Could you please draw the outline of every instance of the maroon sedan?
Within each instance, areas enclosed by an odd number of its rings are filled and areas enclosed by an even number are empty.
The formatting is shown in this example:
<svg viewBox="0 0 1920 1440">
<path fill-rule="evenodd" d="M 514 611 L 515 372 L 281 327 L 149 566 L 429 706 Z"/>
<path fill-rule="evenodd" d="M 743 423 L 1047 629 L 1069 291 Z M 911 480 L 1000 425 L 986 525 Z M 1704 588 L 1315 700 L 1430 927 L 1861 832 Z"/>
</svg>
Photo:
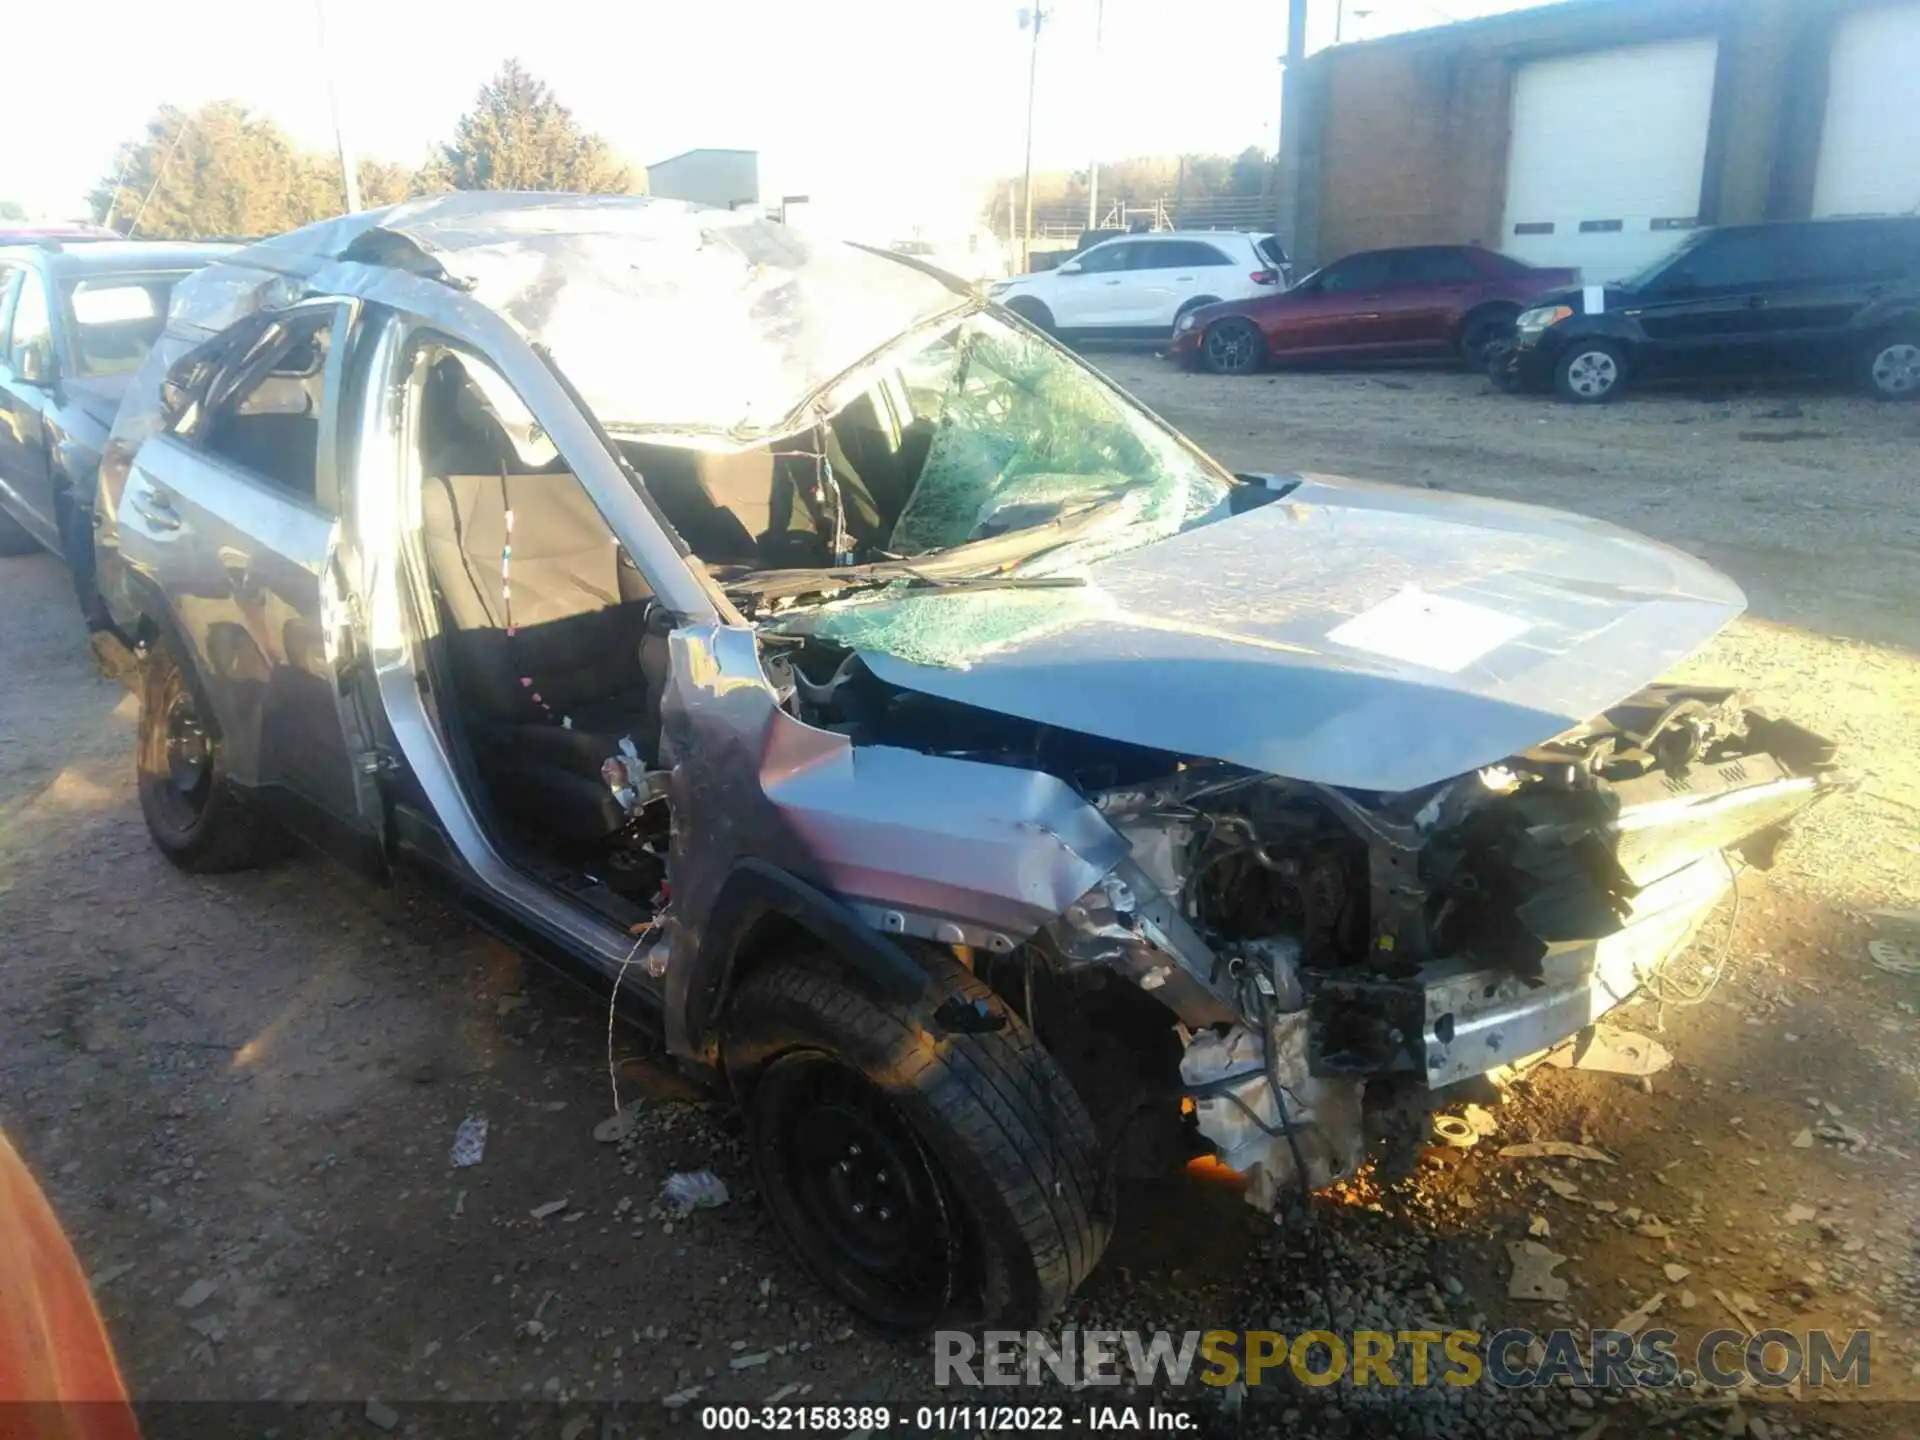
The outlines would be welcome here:
<svg viewBox="0 0 1920 1440">
<path fill-rule="evenodd" d="M 1174 359 L 1222 374 L 1250 374 L 1273 360 L 1419 359 L 1456 355 L 1475 366 L 1485 365 L 1489 347 L 1511 336 L 1516 317 L 1534 297 L 1578 282 L 1575 270 L 1539 268 L 1474 245 L 1412 247 L 1354 253 L 1323 267 L 1283 293 L 1206 306 L 1180 319 L 1171 345 Z"/>
</svg>

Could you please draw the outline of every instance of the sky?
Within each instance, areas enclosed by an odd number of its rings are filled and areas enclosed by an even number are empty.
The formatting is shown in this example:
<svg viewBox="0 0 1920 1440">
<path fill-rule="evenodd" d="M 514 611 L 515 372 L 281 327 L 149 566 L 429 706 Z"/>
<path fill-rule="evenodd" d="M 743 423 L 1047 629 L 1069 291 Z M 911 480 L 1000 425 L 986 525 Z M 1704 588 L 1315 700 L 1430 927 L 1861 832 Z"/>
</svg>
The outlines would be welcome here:
<svg viewBox="0 0 1920 1440">
<path fill-rule="evenodd" d="M 1030 47 L 1019 0 L 469 0 L 210 0 L 157 13 L 150 0 L 92 0 L 81 35 L 60 5 L 10 6 L 7 51 L 48 61 L 8 66 L 9 113 L 40 118 L 29 138 L 17 121 L 0 156 L 0 194 L 47 216 L 77 216 L 123 140 L 136 135 L 156 107 L 232 99 L 277 122 L 302 146 L 332 148 L 327 59 L 333 63 L 344 133 L 355 154 L 416 164 L 445 136 L 504 58 L 517 57 L 626 160 L 640 166 L 701 145 L 759 150 L 763 198 L 810 193 L 817 215 L 844 215 L 851 226 L 909 214 L 933 226 L 975 211 L 986 181 L 1022 167 Z M 1034 146 L 1037 169 L 1084 168 L 1090 157 L 1272 148 L 1278 128 L 1286 0 L 1053 0 L 1039 39 Z M 1538 4 L 1540 0 L 1344 0 L 1348 40 Z M 1332 43 L 1340 0 L 1310 0 L 1309 49 Z"/>
</svg>

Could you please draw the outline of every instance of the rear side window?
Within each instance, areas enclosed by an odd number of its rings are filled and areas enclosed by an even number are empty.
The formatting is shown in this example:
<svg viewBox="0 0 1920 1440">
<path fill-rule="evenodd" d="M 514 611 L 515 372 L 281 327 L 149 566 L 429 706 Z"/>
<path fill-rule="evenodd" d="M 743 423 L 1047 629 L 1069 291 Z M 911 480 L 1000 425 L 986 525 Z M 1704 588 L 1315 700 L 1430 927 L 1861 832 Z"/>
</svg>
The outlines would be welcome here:
<svg viewBox="0 0 1920 1440">
<path fill-rule="evenodd" d="M 1394 283 L 1411 285 L 1430 284 L 1464 283 L 1479 279 L 1479 273 L 1467 256 L 1456 250 L 1435 249 L 1404 252 L 1395 258 L 1392 271 Z"/>
<path fill-rule="evenodd" d="M 1222 250 L 1205 242 L 1184 240 L 1138 242 L 1131 248 L 1144 253 L 1131 260 L 1129 269 L 1145 269 L 1202 268 L 1232 265 L 1232 261 Z"/>
<path fill-rule="evenodd" d="M 203 400 L 188 407 L 176 422 L 176 431 L 209 454 L 217 455 L 267 486 L 310 505 L 317 505 L 318 453 L 328 355 L 331 347 L 333 311 L 298 316 L 271 325 L 259 341 L 245 347 L 209 384 Z"/>
<path fill-rule="evenodd" d="M 68 292 L 73 360 L 81 375 L 107 375 L 136 371 L 164 328 L 172 278 L 138 277 L 78 281 Z"/>
<path fill-rule="evenodd" d="M 1920 272 L 1920 224 L 1904 223 L 1835 221 L 1807 225 L 1801 229 L 1788 253 L 1789 278 L 1828 283 L 1864 283 L 1900 279 Z"/>
</svg>

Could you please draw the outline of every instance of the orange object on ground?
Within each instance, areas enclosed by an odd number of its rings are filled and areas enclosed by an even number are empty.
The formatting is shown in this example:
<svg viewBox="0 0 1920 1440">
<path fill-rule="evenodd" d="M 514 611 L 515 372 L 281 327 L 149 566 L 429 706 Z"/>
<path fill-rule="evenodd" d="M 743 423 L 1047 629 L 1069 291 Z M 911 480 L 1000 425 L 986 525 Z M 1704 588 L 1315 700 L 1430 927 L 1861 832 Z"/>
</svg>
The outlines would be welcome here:
<svg viewBox="0 0 1920 1440">
<path fill-rule="evenodd" d="M 138 1440 L 139 1431 L 103 1325 L 84 1274 L 58 1220 L 33 1177 L 4 1134 L 0 1132 L 0 1440 Z"/>
</svg>

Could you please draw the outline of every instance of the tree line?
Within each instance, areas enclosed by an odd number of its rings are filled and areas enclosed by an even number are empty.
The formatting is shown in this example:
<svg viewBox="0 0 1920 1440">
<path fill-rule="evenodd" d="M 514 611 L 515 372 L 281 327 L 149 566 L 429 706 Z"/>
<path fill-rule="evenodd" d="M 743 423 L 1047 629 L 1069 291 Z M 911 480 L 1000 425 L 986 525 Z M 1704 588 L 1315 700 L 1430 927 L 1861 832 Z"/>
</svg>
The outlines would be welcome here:
<svg viewBox="0 0 1920 1440">
<path fill-rule="evenodd" d="M 1134 204 L 1181 200 L 1191 202 L 1229 197 L 1254 199 L 1273 194 L 1273 156 L 1254 145 L 1234 155 L 1211 153 L 1127 157 L 1100 164 L 1097 192 L 1102 212 L 1117 203 Z M 1087 171 L 1035 172 L 1032 181 L 1035 210 L 1085 209 L 1090 194 Z M 986 201 L 986 213 L 1004 218 L 1008 195 L 1025 205 L 1018 175 L 1002 178 Z"/>
<path fill-rule="evenodd" d="M 163 105 L 138 136 L 118 147 L 113 167 L 88 197 L 95 219 L 131 236 L 178 239 L 274 235 L 345 211 L 346 201 L 338 157 L 300 148 L 274 123 L 231 101 L 218 101 L 190 111 Z M 480 91 L 447 139 L 417 168 L 365 159 L 356 162 L 361 205 L 370 208 L 454 190 L 522 190 L 633 193 L 643 189 L 643 177 L 621 163 L 603 138 L 583 129 L 550 89 L 515 60 L 508 60 Z"/>
</svg>

